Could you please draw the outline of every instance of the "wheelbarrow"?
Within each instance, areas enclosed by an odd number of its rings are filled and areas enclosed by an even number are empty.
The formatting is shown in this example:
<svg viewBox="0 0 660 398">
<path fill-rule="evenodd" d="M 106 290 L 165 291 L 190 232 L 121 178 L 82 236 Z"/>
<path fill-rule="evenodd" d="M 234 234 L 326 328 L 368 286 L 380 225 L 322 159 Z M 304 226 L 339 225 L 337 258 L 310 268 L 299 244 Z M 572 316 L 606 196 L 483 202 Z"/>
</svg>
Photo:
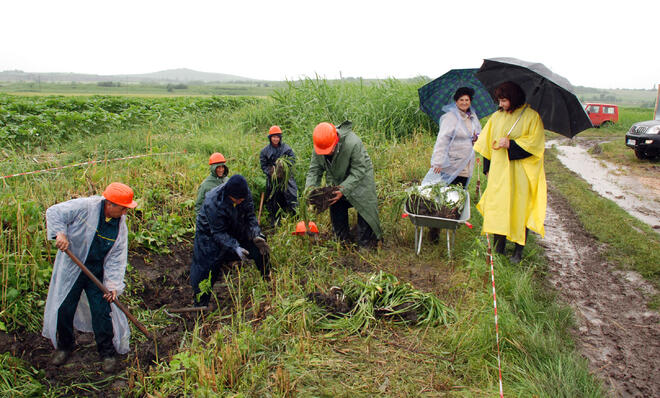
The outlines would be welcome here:
<svg viewBox="0 0 660 398">
<path fill-rule="evenodd" d="M 456 229 L 461 225 L 465 224 L 470 219 L 470 196 L 467 190 L 465 196 L 466 198 L 464 207 L 458 219 L 452 219 L 415 214 L 409 211 L 406 203 L 404 207 L 404 216 L 409 219 L 415 228 L 415 250 L 417 255 L 420 254 L 424 227 L 431 228 L 436 228 L 442 230 L 446 230 L 447 248 L 448 257 L 451 258 L 451 248 L 454 243 Z"/>
</svg>

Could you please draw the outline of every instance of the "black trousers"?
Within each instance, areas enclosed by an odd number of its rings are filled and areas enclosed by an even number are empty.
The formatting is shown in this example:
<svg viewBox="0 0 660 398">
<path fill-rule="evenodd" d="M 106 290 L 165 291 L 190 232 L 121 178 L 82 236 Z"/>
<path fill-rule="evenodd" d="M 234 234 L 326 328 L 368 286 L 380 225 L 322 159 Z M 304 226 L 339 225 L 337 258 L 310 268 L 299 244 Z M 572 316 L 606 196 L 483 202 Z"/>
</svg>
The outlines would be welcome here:
<svg viewBox="0 0 660 398">
<path fill-rule="evenodd" d="M 283 212 L 294 213 L 294 207 L 289 205 L 286 199 L 286 195 L 284 191 L 276 191 L 272 193 L 272 197 L 270 197 L 273 187 L 269 187 L 266 191 L 266 197 L 268 198 L 265 205 L 269 213 L 269 220 L 273 226 L 280 218 Z"/>
<path fill-rule="evenodd" d="M 330 217 L 335 235 L 341 240 L 345 242 L 351 242 L 348 209 L 353 207 L 349 201 L 344 196 L 334 204 L 330 206 Z M 377 238 L 371 227 L 358 212 L 358 219 L 357 223 L 358 231 L 357 242 L 359 246 L 367 246 L 376 242 Z"/>
<path fill-rule="evenodd" d="M 72 351 L 75 346 L 75 338 L 73 328 L 73 320 L 82 292 L 85 291 L 90 306 L 92 321 L 92 326 L 99 354 L 101 358 L 110 357 L 117 354 L 112 342 L 114 335 L 112 323 L 110 316 L 111 309 L 109 304 L 103 297 L 102 291 L 85 275 L 81 273 L 58 310 L 57 327 L 57 332 L 58 348 L 62 350 Z M 103 281 L 103 266 L 87 266 L 96 278 Z"/>
<path fill-rule="evenodd" d="M 256 245 L 250 240 L 239 240 L 239 246 L 249 251 L 248 257 L 254 261 L 258 270 L 260 271 L 262 277 L 267 278 L 270 272 L 270 266 L 269 255 L 262 255 Z M 228 270 L 228 264 L 236 261 L 240 261 L 240 257 L 235 252 L 231 251 L 226 254 L 220 261 L 212 266 L 210 271 L 211 275 L 211 288 L 215 283 L 226 270 Z M 198 286 L 193 286 L 193 298 L 195 305 L 202 306 L 208 306 L 210 299 L 210 294 L 208 293 L 202 294 L 198 301 L 197 296 L 200 292 L 199 284 Z"/>
</svg>

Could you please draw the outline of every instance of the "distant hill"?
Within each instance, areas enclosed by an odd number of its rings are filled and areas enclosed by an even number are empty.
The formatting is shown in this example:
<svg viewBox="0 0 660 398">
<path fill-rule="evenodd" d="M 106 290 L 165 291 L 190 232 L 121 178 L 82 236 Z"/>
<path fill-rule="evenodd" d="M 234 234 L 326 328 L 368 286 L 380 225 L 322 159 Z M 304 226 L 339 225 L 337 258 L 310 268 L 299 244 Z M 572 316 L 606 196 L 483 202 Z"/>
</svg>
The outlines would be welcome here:
<svg viewBox="0 0 660 398">
<path fill-rule="evenodd" d="M 658 92 L 656 89 L 603 89 L 580 86 L 575 86 L 574 92 L 582 102 L 602 102 L 616 104 L 622 106 L 633 106 L 647 108 L 654 108 L 656 99 Z"/>
<path fill-rule="evenodd" d="M 202 72 L 184 68 L 159 71 L 151 73 L 141 74 L 113 75 L 102 75 L 71 73 L 34 73 L 17 70 L 0 72 L 0 81 L 9 82 L 78 82 L 83 83 L 108 81 L 129 83 L 130 82 L 137 83 L 141 82 L 152 83 L 172 83 L 201 82 L 205 83 L 218 82 L 253 82 L 258 80 L 235 75 L 216 73 Z"/>
</svg>

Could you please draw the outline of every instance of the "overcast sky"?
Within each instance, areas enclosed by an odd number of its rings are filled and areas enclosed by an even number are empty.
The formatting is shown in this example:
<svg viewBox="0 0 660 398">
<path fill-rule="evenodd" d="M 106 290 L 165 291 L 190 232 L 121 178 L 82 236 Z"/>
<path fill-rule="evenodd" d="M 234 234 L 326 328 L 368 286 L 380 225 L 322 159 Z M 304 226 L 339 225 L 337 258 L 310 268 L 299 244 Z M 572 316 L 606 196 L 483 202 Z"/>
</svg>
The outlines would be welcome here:
<svg viewBox="0 0 660 398">
<path fill-rule="evenodd" d="M 148 73 L 166 69 L 185 68 L 270 80 L 294 79 L 317 74 L 328 78 L 347 77 L 383 78 L 390 77 L 404 78 L 422 75 L 434 78 L 453 68 L 479 67 L 484 57 L 513 57 L 544 64 L 576 85 L 604 88 L 653 88 L 660 80 L 660 1 L 655 0 L 487 1 L 417 1 L 411 0 L 381 1 L 277 1 L 223 0 L 207 1 L 96 0 L 74 1 L 3 0 L 0 4 L 0 70 L 18 69 L 27 72 L 68 72 L 102 74 Z"/>
</svg>

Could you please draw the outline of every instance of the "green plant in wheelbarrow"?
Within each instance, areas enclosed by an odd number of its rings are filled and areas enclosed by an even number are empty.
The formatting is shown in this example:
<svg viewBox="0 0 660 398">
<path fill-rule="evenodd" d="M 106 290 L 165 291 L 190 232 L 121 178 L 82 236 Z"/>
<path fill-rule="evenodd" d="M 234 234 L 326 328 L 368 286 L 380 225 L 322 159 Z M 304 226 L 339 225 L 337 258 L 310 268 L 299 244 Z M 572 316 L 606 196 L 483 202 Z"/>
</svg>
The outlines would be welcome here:
<svg viewBox="0 0 660 398">
<path fill-rule="evenodd" d="M 461 185 L 451 185 L 435 184 L 433 185 L 418 186 L 410 188 L 406 191 L 407 195 L 404 200 L 407 211 L 413 214 L 452 219 L 458 219 L 466 202 L 466 194 Z"/>
</svg>

